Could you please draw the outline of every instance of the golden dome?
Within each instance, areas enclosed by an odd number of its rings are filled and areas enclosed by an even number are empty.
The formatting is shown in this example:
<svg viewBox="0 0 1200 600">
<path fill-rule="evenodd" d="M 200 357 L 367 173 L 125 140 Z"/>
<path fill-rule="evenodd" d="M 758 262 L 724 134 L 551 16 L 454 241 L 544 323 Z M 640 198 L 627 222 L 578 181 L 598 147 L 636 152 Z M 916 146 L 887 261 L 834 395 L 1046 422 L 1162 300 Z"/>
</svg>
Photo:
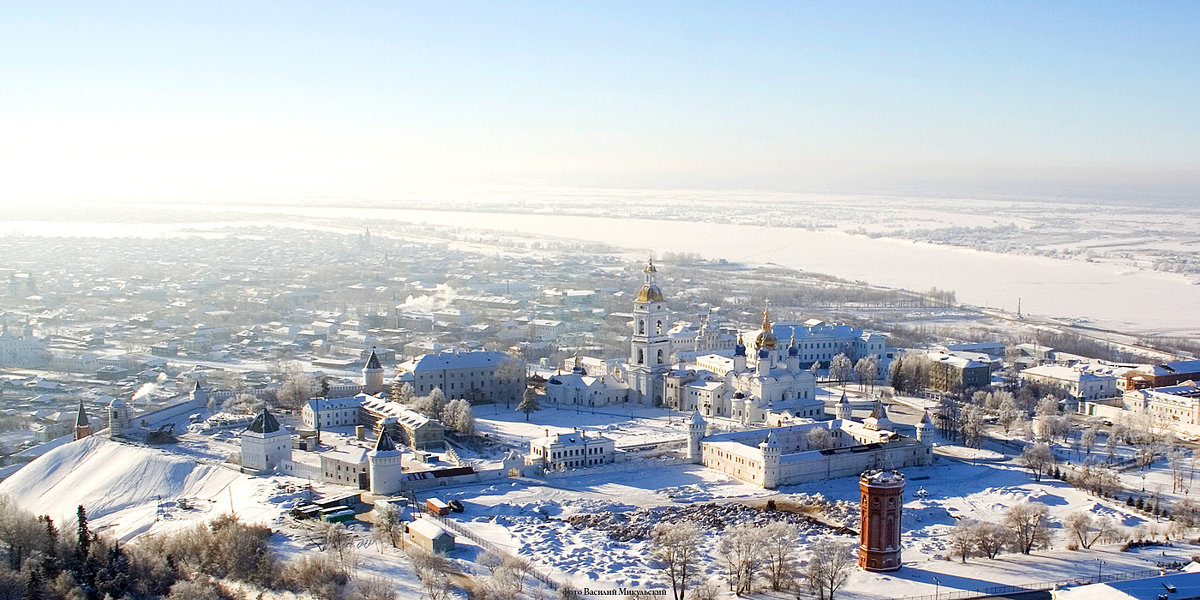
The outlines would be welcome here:
<svg viewBox="0 0 1200 600">
<path fill-rule="evenodd" d="M 656 301 L 663 301 L 663 294 L 657 285 L 652 283 L 646 283 L 640 291 L 637 297 L 637 301 L 641 302 Z"/>
<path fill-rule="evenodd" d="M 778 340 L 771 330 L 771 326 L 767 311 L 763 311 L 763 316 L 762 329 L 755 338 L 754 346 L 756 350 L 764 349 L 773 350 L 777 347 Z"/>
<path fill-rule="evenodd" d="M 663 295 L 660 289 L 655 282 L 655 275 L 657 271 L 651 259 L 648 261 L 644 270 L 645 276 L 645 282 L 638 295 L 637 302 L 663 301 Z"/>
</svg>

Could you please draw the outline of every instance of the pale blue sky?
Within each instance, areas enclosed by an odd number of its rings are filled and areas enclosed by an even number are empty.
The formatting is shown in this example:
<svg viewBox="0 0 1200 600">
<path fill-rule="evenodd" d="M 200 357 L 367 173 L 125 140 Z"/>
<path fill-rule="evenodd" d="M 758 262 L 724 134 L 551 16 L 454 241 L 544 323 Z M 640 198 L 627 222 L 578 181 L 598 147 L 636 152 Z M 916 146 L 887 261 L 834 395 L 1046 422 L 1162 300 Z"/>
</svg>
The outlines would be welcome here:
<svg viewBox="0 0 1200 600">
<path fill-rule="evenodd" d="M 0 12 L 0 157 L 10 174 L 0 179 L 0 194 L 11 197 L 279 198 L 291 195 L 400 198 L 408 191 L 466 184 L 521 184 L 953 194 L 1092 195 L 1135 201 L 1200 197 L 1200 2 L 960 2 L 687 3 L 661 2 L 432 3 L 163 2 L 13 3 Z"/>
</svg>

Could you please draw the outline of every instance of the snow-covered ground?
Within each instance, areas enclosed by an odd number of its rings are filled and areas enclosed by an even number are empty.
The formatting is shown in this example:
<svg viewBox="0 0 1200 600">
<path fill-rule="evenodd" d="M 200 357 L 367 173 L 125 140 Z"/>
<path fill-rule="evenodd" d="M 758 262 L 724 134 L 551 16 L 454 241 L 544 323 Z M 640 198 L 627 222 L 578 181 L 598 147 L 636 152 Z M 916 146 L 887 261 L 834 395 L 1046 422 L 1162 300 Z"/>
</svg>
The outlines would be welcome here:
<svg viewBox="0 0 1200 600">
<path fill-rule="evenodd" d="M 660 586 L 649 560 L 647 540 L 571 523 L 581 515 L 619 513 L 632 524 L 662 518 L 681 518 L 680 510 L 694 510 L 711 516 L 705 521 L 714 541 L 722 526 L 712 526 L 717 517 L 724 526 L 745 517 L 727 516 L 730 504 L 762 504 L 768 498 L 806 503 L 819 496 L 831 504 L 822 518 L 831 525 L 846 524 L 857 530 L 858 478 L 846 478 L 787 487 L 773 492 L 733 481 L 695 465 L 663 464 L 629 465 L 618 471 L 579 472 L 545 482 L 524 480 L 438 491 L 439 497 L 460 499 L 466 506 L 465 513 L 452 517 L 501 547 L 528 557 L 553 576 L 592 588 Z M 909 479 L 905 507 L 905 567 L 894 574 L 875 574 L 856 571 L 844 590 L 846 598 L 897 598 L 958 589 L 965 590 L 1065 579 L 1087 579 L 1100 567 L 1106 574 L 1153 569 L 1158 562 L 1187 561 L 1200 547 L 1186 544 L 1122 553 L 1117 546 L 1105 546 L 1086 551 L 1065 551 L 1067 540 L 1058 529 L 1054 549 L 1039 551 L 1031 556 L 1003 554 L 997 559 L 945 560 L 952 553 L 947 538 L 958 517 L 999 521 L 1007 507 L 1030 499 L 1047 505 L 1055 522 L 1080 509 L 1116 519 L 1127 528 L 1148 532 L 1166 527 L 1119 504 L 1104 501 L 1046 477 L 1040 482 L 993 450 L 982 450 L 975 464 L 951 457 L 976 454 L 958 446 L 943 445 L 937 465 L 903 470 Z M 857 538 L 823 526 L 806 525 L 802 547 L 823 536 L 855 542 Z M 706 572 L 715 578 L 722 572 L 711 542 L 706 549 Z M 717 506 L 706 513 L 703 504 L 710 502 Z"/>
</svg>

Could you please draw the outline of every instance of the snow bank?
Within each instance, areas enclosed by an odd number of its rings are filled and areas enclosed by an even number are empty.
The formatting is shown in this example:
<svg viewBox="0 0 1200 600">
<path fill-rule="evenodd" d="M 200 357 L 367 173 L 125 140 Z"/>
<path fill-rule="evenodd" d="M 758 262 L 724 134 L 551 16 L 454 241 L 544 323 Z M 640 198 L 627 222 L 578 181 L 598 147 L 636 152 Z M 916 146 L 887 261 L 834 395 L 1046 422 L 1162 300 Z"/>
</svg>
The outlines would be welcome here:
<svg viewBox="0 0 1200 600">
<path fill-rule="evenodd" d="M 74 520 L 77 506 L 84 505 L 94 530 L 106 530 L 122 540 L 128 540 L 143 532 L 196 519 L 209 513 L 228 511 L 231 504 L 243 517 L 252 519 L 273 516 L 263 510 L 269 507 L 255 500 L 255 480 L 216 463 L 200 462 L 159 450 L 114 442 L 97 436 L 55 448 L 0 483 L 0 493 L 9 496 L 20 506 L 37 514 L 48 514 L 61 525 Z M 182 510 L 175 501 L 186 497 L 192 509 Z"/>
</svg>

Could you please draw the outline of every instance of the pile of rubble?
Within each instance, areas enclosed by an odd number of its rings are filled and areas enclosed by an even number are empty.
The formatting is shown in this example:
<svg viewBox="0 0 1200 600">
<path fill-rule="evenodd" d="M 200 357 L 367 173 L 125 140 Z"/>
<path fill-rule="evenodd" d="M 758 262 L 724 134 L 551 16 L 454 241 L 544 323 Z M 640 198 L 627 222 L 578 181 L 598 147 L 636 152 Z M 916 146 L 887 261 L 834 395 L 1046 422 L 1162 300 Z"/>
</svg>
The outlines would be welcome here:
<svg viewBox="0 0 1200 600">
<path fill-rule="evenodd" d="M 809 516 L 780 510 L 761 510 L 737 503 L 703 503 L 683 506 L 672 506 L 639 509 L 626 512 L 608 512 L 573 515 L 565 519 L 577 529 L 599 529 L 607 532 L 610 538 L 621 542 L 648 539 L 651 531 L 657 523 L 692 522 L 706 530 L 722 530 L 729 526 L 747 522 L 762 524 L 778 521 L 784 521 L 798 525 L 802 534 L 815 534 L 830 531 L 843 534 L 856 533 L 843 527 L 831 527 Z"/>
</svg>

